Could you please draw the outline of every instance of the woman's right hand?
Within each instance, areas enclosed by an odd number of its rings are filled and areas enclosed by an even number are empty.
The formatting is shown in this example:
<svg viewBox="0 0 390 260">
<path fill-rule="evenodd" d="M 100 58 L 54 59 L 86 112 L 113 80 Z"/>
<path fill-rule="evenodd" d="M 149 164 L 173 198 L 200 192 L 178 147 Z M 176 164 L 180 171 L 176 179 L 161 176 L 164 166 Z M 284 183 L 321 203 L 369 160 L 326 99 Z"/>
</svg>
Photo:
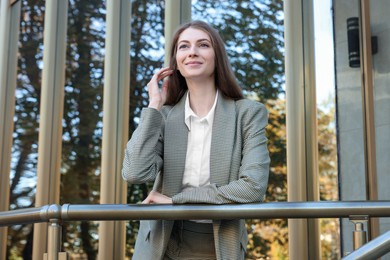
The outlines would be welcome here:
<svg viewBox="0 0 390 260">
<path fill-rule="evenodd" d="M 154 108 L 158 110 L 162 109 L 161 108 L 164 104 L 166 100 L 167 91 L 168 85 L 168 81 L 164 79 L 173 73 L 173 70 L 168 67 L 161 69 L 155 73 L 149 83 L 147 84 L 149 96 L 149 103 L 148 107 Z M 161 90 L 159 87 L 159 83 L 162 79 L 163 81 Z"/>
<path fill-rule="evenodd" d="M 147 197 L 142 203 L 143 204 L 172 204 L 172 200 L 171 198 L 164 195 L 156 191 L 151 191 Z"/>
</svg>

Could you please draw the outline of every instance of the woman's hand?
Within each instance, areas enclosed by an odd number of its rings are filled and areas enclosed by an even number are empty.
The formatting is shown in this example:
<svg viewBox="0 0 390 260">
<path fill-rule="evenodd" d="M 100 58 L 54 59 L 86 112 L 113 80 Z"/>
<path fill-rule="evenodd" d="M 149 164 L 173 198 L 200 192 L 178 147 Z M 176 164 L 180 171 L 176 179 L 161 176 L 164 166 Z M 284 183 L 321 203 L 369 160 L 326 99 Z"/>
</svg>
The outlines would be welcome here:
<svg viewBox="0 0 390 260">
<path fill-rule="evenodd" d="M 143 204 L 172 204 L 172 200 L 171 198 L 164 195 L 156 191 L 151 191 L 147 197 L 142 203 Z"/>
<path fill-rule="evenodd" d="M 158 110 L 162 109 L 161 108 L 164 104 L 166 100 L 167 89 L 168 85 L 168 81 L 164 79 L 173 73 L 173 70 L 172 70 L 168 67 L 161 69 L 155 73 L 150 81 L 147 85 L 148 86 L 149 100 L 149 105 L 148 107 L 154 108 Z M 162 87 L 160 91 L 159 84 L 160 80 L 164 80 L 162 84 Z"/>
</svg>

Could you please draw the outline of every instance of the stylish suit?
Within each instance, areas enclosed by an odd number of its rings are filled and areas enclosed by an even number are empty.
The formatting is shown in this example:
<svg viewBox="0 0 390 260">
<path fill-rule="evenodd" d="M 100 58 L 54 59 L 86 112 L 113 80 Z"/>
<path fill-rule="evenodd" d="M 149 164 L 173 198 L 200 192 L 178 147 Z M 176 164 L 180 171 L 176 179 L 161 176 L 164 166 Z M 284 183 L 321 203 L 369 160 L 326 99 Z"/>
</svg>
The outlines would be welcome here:
<svg viewBox="0 0 390 260">
<path fill-rule="evenodd" d="M 185 192 L 181 192 L 182 179 L 184 171 L 187 146 L 188 129 L 184 121 L 184 111 L 186 95 L 174 106 L 164 106 L 161 111 L 149 108 L 143 109 L 139 125 L 127 145 L 122 173 L 123 178 L 132 184 L 155 181 L 154 188 L 163 194 L 172 198 L 173 204 L 194 203 L 224 204 L 229 203 L 249 203 L 262 201 L 265 195 L 268 179 L 270 162 L 265 134 L 265 128 L 268 120 L 266 108 L 260 103 L 244 99 L 237 101 L 230 100 L 219 94 L 214 117 L 210 156 L 210 185 L 193 189 Z M 217 259 L 242 259 L 248 240 L 244 220 L 213 220 L 213 226 Z M 136 243 L 135 252 L 133 259 L 162 259 L 173 227 L 173 221 L 159 220 L 152 221 L 142 221 Z"/>
</svg>

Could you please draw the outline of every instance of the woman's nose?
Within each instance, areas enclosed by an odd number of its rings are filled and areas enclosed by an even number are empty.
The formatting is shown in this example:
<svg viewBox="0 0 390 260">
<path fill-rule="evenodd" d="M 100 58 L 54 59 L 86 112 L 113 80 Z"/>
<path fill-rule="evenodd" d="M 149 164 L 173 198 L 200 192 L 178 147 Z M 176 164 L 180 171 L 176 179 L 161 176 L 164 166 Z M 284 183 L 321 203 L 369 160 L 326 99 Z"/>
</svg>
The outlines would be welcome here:
<svg viewBox="0 0 390 260">
<path fill-rule="evenodd" d="M 190 57 L 195 56 L 197 55 L 197 50 L 196 46 L 192 46 L 189 51 L 189 56 L 192 56 Z"/>
</svg>

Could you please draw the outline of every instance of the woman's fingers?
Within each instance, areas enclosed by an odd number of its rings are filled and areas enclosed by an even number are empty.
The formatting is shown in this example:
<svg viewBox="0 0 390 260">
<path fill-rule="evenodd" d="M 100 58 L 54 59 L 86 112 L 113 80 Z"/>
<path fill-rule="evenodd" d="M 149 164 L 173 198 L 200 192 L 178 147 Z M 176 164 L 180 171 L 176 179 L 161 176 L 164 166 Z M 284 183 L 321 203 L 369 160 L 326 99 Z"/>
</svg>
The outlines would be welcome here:
<svg viewBox="0 0 390 260">
<path fill-rule="evenodd" d="M 151 204 L 149 196 L 144 200 L 143 199 L 142 204 Z"/>
<path fill-rule="evenodd" d="M 172 204 L 172 200 L 171 198 L 164 195 L 160 193 L 155 191 L 151 191 L 147 197 L 142 203 L 143 204 Z"/>
<path fill-rule="evenodd" d="M 169 67 L 165 67 L 156 72 L 153 76 L 150 82 L 148 83 L 157 84 L 158 84 L 159 81 L 165 78 L 173 73 L 173 69 L 172 71 Z"/>
<path fill-rule="evenodd" d="M 159 70 L 156 74 L 157 74 L 158 80 L 159 81 L 165 78 L 173 73 L 173 70 L 172 70 L 168 67 L 164 68 L 163 68 Z"/>
<path fill-rule="evenodd" d="M 161 69 L 154 74 L 151 80 L 148 84 L 149 102 L 149 107 L 155 108 L 159 110 L 160 110 L 163 104 L 165 103 L 168 84 L 167 80 L 165 80 L 164 79 L 173 73 L 173 70 L 172 70 L 168 67 Z M 159 85 L 159 81 L 164 80 L 162 86 L 162 87 L 160 91 Z"/>
</svg>

